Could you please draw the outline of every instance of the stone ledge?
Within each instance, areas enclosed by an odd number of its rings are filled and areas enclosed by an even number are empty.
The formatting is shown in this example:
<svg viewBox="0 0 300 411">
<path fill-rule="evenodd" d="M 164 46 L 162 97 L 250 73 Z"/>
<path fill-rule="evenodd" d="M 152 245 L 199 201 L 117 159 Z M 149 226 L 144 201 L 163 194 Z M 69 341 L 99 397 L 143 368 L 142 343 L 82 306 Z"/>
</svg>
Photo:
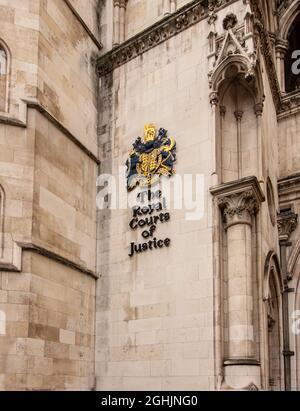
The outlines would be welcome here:
<svg viewBox="0 0 300 411">
<path fill-rule="evenodd" d="M 10 234 L 4 233 L 4 239 L 3 248 L 0 252 L 1 257 L 0 260 L 0 271 L 13 272 L 21 272 L 22 256 L 22 250 L 20 246 L 15 242 Z"/>
<path fill-rule="evenodd" d="M 281 108 L 277 116 L 278 120 L 288 117 L 297 113 L 300 112 L 300 89 L 295 91 L 287 94 L 283 94 L 282 97 L 282 103 Z"/>
<path fill-rule="evenodd" d="M 62 256 L 39 245 L 32 243 L 22 242 L 18 242 L 18 244 L 22 249 L 24 251 L 28 251 L 37 253 L 48 258 L 52 260 L 54 260 L 64 265 L 81 272 L 87 275 L 91 276 L 96 279 L 100 278 L 99 277 L 96 272 L 91 270 L 87 268 L 83 265 L 76 263 L 67 258 Z"/>
<path fill-rule="evenodd" d="M 295 194 L 300 192 L 300 173 L 297 173 L 290 175 L 283 178 L 279 179 L 278 184 L 279 197 L 284 195 L 287 194 L 291 193 Z"/>
<path fill-rule="evenodd" d="M 75 144 L 84 152 L 98 165 L 100 164 L 100 161 L 95 154 L 88 149 L 71 131 L 58 120 L 44 107 L 36 100 L 29 100 L 23 99 L 22 101 L 27 109 L 25 110 L 32 109 L 36 110 L 40 113 L 45 117 L 57 128 L 68 138 Z M 4 124 L 23 128 L 27 128 L 28 124 L 27 125 L 27 120 L 23 120 L 19 119 L 13 117 L 8 114 L 6 115 L 0 112 L 0 124 Z"/>
<path fill-rule="evenodd" d="M 260 361 L 257 360 L 253 358 L 239 358 L 237 359 L 225 359 L 224 362 L 224 366 L 234 366 L 238 365 L 255 366 L 260 366 Z"/>
<path fill-rule="evenodd" d="M 27 105 L 28 110 L 29 109 L 34 109 L 36 110 L 44 116 L 57 128 L 68 138 L 75 144 L 84 152 L 98 165 L 100 164 L 100 160 L 96 157 L 96 155 L 92 153 L 89 149 L 85 147 L 83 143 L 81 143 L 77 137 L 71 132 L 58 120 L 44 107 L 37 101 L 35 100 L 24 100 Z"/>
<path fill-rule="evenodd" d="M 25 123 L 21 120 L 10 116 L 5 114 L 0 114 L 0 124 L 2 124 L 19 127 L 24 128 L 28 127 L 27 126 L 26 123 Z"/>
<path fill-rule="evenodd" d="M 256 197 L 259 202 L 265 202 L 265 196 L 258 181 L 257 177 L 251 176 L 252 177 L 247 177 L 234 181 L 226 183 L 216 186 L 210 188 L 211 195 L 218 197 L 222 196 L 226 196 L 237 193 L 240 193 L 246 190 L 252 189 Z"/>
</svg>

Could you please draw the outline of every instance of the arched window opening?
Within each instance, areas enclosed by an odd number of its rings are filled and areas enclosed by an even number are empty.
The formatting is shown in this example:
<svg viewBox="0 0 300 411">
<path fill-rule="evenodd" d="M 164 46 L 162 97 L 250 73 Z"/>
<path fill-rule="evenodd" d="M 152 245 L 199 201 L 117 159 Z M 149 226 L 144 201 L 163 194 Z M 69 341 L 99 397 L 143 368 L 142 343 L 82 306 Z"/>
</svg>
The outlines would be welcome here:
<svg viewBox="0 0 300 411">
<path fill-rule="evenodd" d="M 224 183 L 257 174 L 258 173 L 257 138 L 257 122 L 254 108 L 255 106 L 255 99 L 249 84 L 238 75 L 234 66 L 232 66 L 227 70 L 228 80 L 224 82 L 220 90 L 220 127 L 221 153 L 220 157 L 221 173 L 222 182 Z"/>
<path fill-rule="evenodd" d="M 285 60 L 285 91 L 288 93 L 292 92 L 296 90 L 300 90 L 300 14 L 298 14 L 291 27 L 289 32 L 288 39 L 288 49 Z"/>
<path fill-rule="evenodd" d="M 274 271 L 272 269 L 270 275 L 269 289 L 268 310 L 267 309 L 268 321 L 268 340 L 269 362 L 269 389 L 272 391 L 281 391 L 281 366 L 280 343 L 280 328 L 279 323 L 280 319 L 279 312 L 279 304 L 274 275 Z"/>
<path fill-rule="evenodd" d="M 2 46 L 0 42 L 0 111 L 6 111 L 8 81 L 8 58 L 7 53 L 3 46 Z"/>
</svg>

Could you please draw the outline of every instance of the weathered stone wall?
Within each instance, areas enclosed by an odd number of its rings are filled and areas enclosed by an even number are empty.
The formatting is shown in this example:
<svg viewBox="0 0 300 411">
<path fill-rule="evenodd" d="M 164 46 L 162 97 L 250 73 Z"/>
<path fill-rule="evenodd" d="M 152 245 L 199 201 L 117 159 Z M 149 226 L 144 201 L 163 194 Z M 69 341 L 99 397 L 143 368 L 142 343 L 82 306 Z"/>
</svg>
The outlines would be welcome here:
<svg viewBox="0 0 300 411">
<path fill-rule="evenodd" d="M 271 249 L 278 259 L 279 253 L 276 213 L 279 207 L 277 187 L 278 169 L 278 127 L 270 71 L 262 54 L 258 53 L 259 65 L 254 88 L 250 78 L 248 89 L 261 94 L 256 105 L 245 98 L 241 103 L 244 114 L 241 125 L 245 145 L 241 149 L 243 171 L 239 178 L 255 176 L 267 201 L 262 200 L 256 218 L 251 217 L 251 232 L 246 239 L 247 252 L 243 256 L 242 230 L 236 234 L 235 265 L 231 259 L 235 287 L 233 298 L 227 294 L 228 248 L 226 244 L 226 227 L 220 230 L 220 209 L 213 210 L 213 200 L 209 193 L 211 185 L 224 183 L 220 175 L 212 176 L 221 165 L 214 165 L 214 157 L 221 144 L 218 123 L 214 124 L 213 111 L 209 100 L 210 90 L 207 74 L 216 67 L 209 62 L 214 50 L 209 53 L 209 31 L 213 30 L 220 47 L 217 55 L 219 59 L 227 29 L 225 25 L 235 13 L 237 20 L 234 24 L 241 32 L 246 26 L 247 15 L 245 3 L 236 1 L 217 11 L 217 17 L 200 22 L 115 69 L 111 74 L 101 77 L 100 140 L 101 171 L 117 175 L 119 166 L 124 165 L 132 142 L 142 131 L 144 123 L 152 122 L 167 129 L 177 139 L 178 157 L 176 168 L 178 175 L 186 173 L 203 174 L 205 179 L 205 217 L 200 221 L 191 223 L 185 220 L 184 212 L 172 211 L 170 223 L 160 228 L 161 233 L 172 237 L 172 246 L 168 249 L 127 258 L 129 242 L 137 240 L 128 227 L 130 211 L 106 211 L 99 214 L 99 270 L 101 278 L 98 284 L 96 355 L 97 389 L 174 389 L 178 388 L 213 389 L 227 383 L 224 373 L 232 385 L 246 387 L 252 383 L 264 388 L 268 387 L 268 342 L 267 301 L 264 297 L 268 287 L 265 270 L 266 260 Z M 126 10 L 126 39 L 131 37 L 162 17 L 164 5 L 160 2 L 151 3 L 139 1 L 129 1 Z M 249 336 L 239 345 L 247 352 L 250 339 L 254 346 L 248 366 L 243 368 L 233 362 L 223 366 L 228 354 L 229 332 L 233 335 L 232 345 L 241 339 L 246 329 Z M 228 316 L 226 311 L 231 298 L 230 306 L 247 306 L 248 318 L 244 321 L 240 312 L 235 308 Z M 251 272 L 244 295 L 237 285 L 246 271 Z M 233 122 L 231 141 L 236 144 L 236 117 Z M 267 181 L 272 186 L 274 197 L 267 199 Z M 229 48 L 227 57 L 236 54 L 239 46 L 235 43 L 235 52 Z M 224 77 L 234 75 L 224 69 Z M 243 45 L 242 54 L 251 50 Z M 221 110 L 216 97 L 216 110 Z M 236 106 L 231 106 L 231 112 L 235 114 Z M 234 324 L 230 332 L 230 320 Z"/>
<path fill-rule="evenodd" d="M 95 267 L 96 209 L 95 211 L 97 169 L 95 162 L 91 159 L 40 113 L 33 112 L 36 132 L 35 145 L 35 174 L 34 183 L 32 241 L 56 253 L 93 271 Z"/>
<path fill-rule="evenodd" d="M 157 22 L 167 14 L 175 11 L 190 2 L 190 0 L 150 0 L 152 1 L 144 0 L 128 0 L 126 12 L 126 38 L 129 38 L 151 25 Z"/>
<path fill-rule="evenodd" d="M 171 248 L 128 257 L 130 242 L 139 238 L 129 229 L 131 210 L 115 210 L 99 213 L 99 263 L 98 270 L 101 274 L 97 290 L 97 317 L 96 362 L 97 389 L 214 389 L 214 384 L 212 239 L 211 216 L 211 203 L 209 191 L 211 160 L 211 144 L 208 120 L 211 114 L 206 67 L 207 63 L 206 55 L 198 51 L 206 49 L 208 22 L 204 21 L 115 70 L 113 74 L 101 79 L 100 144 L 101 172 L 111 172 L 117 177 L 119 166 L 124 166 L 130 148 L 135 138 L 143 133 L 144 123 L 153 122 L 159 127 L 165 127 L 176 140 L 178 149 L 178 160 L 175 167 L 177 174 L 203 174 L 205 185 L 204 199 L 205 207 L 204 217 L 198 221 L 186 221 L 185 210 L 171 211 L 171 221 L 158 227 L 161 238 L 171 237 Z M 121 179 L 120 184 L 125 185 L 125 180 Z"/>
<path fill-rule="evenodd" d="M 9 110 L 0 114 L 0 150 L 1 220 L 0 240 L 2 235 L 2 221 L 4 229 L 4 241 L 0 248 L 0 318 L 0 389 L 92 389 L 94 385 L 94 338 L 96 210 L 95 209 L 97 164 L 97 77 L 92 62 L 99 49 L 97 2 L 90 2 L 83 10 L 81 2 L 70 2 L 74 9 L 65 1 L 22 0 L 11 2 L 0 1 L 1 19 L 0 37 L 10 50 L 10 75 Z"/>
<path fill-rule="evenodd" d="M 91 59 L 99 51 L 86 32 L 65 3 L 58 0 L 41 3 L 39 47 L 38 74 L 38 87 L 37 96 L 42 105 L 58 120 L 64 124 L 72 134 L 94 154 L 97 155 L 96 127 L 97 109 L 96 99 L 97 87 L 97 77 Z"/>
<path fill-rule="evenodd" d="M 282 119 L 278 122 L 279 128 L 279 136 L 278 140 L 279 148 L 279 173 L 280 177 L 285 177 L 292 174 L 299 172 L 300 166 L 300 149 L 299 151 L 300 143 L 299 133 L 300 129 L 300 116 L 299 112 Z"/>
<path fill-rule="evenodd" d="M 45 257 L 24 251 L 23 256 L 23 273 L 11 273 L 1 272 L 0 309 L 6 313 L 5 335 L 0 335 L 0 390 L 32 389 L 39 390 L 92 389 L 94 382 L 94 307 L 95 285 L 94 279 Z"/>
</svg>

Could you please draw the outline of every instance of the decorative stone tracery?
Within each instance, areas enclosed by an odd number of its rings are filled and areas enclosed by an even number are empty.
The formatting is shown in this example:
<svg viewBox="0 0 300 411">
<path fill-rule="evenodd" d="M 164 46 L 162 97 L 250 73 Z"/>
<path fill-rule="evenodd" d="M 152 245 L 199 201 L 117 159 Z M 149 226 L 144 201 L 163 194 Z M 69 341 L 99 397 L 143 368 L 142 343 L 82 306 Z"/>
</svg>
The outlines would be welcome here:
<svg viewBox="0 0 300 411">
<path fill-rule="evenodd" d="M 177 10 L 171 13 L 167 13 L 163 19 L 149 27 L 149 28 L 123 43 L 120 42 L 119 31 L 119 23 L 115 27 L 116 34 L 114 43 L 115 47 L 109 52 L 100 57 L 97 62 L 97 69 L 99 76 L 103 76 L 147 51 L 181 32 L 196 24 L 203 19 L 208 18 L 210 14 L 217 11 L 233 2 L 235 0 L 210 0 L 208 4 L 206 0 L 194 0 Z M 115 0 L 115 21 L 120 22 L 120 14 L 121 0 Z M 175 5 L 177 3 L 171 2 Z"/>
</svg>

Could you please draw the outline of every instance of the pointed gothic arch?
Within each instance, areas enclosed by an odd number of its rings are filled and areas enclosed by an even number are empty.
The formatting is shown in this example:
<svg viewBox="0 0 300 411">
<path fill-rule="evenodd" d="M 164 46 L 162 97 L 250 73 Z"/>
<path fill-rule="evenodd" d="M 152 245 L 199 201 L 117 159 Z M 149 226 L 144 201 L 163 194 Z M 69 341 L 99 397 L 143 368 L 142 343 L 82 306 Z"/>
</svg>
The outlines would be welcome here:
<svg viewBox="0 0 300 411">
<path fill-rule="evenodd" d="M 298 90 L 300 90 L 300 73 L 295 72 L 295 65 L 299 59 L 300 55 L 300 0 L 292 2 L 280 18 L 279 37 L 280 41 L 278 44 L 278 56 L 282 56 L 283 65 L 281 70 L 283 73 L 282 90 L 288 93 Z M 297 69 L 299 68 L 300 64 L 299 62 Z"/>
<path fill-rule="evenodd" d="M 11 54 L 9 48 L 5 42 L 0 38 L 0 111 L 4 112 L 8 112 L 9 106 L 9 94 L 10 74 Z"/>
<path fill-rule="evenodd" d="M 260 156 L 259 151 L 260 131 L 258 123 L 258 111 L 262 110 L 264 98 L 263 83 L 257 66 L 246 56 L 242 54 L 234 54 L 226 57 L 219 65 L 211 75 L 210 84 L 212 88 L 218 96 L 219 100 L 220 110 L 217 114 L 217 134 L 218 142 L 217 146 L 218 170 L 218 174 L 222 183 L 236 180 L 241 178 L 260 174 Z"/>
<path fill-rule="evenodd" d="M 278 257 L 275 252 L 271 251 L 270 250 L 265 263 L 263 289 L 264 311 L 264 330 L 266 345 L 266 381 L 266 386 L 271 391 L 281 391 L 283 388 L 283 364 L 282 349 L 283 345 L 282 332 L 283 327 L 282 308 L 282 297 L 283 286 L 280 265 Z"/>
<path fill-rule="evenodd" d="M 300 0 L 296 0 L 298 1 L 292 2 L 283 15 L 280 20 L 280 24 L 279 33 L 281 39 L 283 40 L 287 40 L 289 32 L 294 21 L 297 17 L 300 12 Z"/>
</svg>

